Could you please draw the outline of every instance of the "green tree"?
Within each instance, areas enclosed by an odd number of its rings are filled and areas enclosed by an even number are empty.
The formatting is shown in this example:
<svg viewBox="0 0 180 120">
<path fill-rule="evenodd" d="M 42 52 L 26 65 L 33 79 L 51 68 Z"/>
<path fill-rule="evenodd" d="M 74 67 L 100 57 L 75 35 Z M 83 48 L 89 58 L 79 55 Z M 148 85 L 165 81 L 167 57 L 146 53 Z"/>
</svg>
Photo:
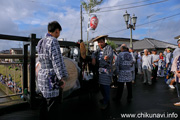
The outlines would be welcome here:
<svg viewBox="0 0 180 120">
<path fill-rule="evenodd" d="M 113 48 L 111 49 L 116 49 L 118 46 L 112 41 L 107 40 L 107 44 L 111 46 Z"/>
<path fill-rule="evenodd" d="M 94 9 L 95 6 L 99 5 L 104 1 L 102 0 L 97 1 L 99 0 L 87 0 L 90 2 L 87 2 L 81 1 L 81 3 L 87 14 L 88 14 L 101 10 L 97 8 L 98 9 Z"/>
<path fill-rule="evenodd" d="M 104 1 L 102 0 L 88 0 L 88 2 L 81 1 L 81 3 L 87 14 L 88 14 L 89 20 L 90 22 L 90 14 L 100 10 L 101 9 L 95 8 L 94 7 L 98 5 L 99 5 Z M 86 53 L 88 56 L 88 51 L 89 47 L 88 42 L 89 32 L 87 29 L 87 48 Z M 89 24 L 88 27 L 89 29 Z"/>
</svg>

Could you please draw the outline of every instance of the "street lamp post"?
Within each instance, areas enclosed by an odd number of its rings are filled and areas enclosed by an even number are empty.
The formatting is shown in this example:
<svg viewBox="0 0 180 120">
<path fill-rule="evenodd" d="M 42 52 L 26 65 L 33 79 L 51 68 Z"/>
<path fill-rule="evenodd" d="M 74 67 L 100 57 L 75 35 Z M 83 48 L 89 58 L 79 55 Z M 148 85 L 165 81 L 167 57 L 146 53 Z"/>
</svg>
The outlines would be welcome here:
<svg viewBox="0 0 180 120">
<path fill-rule="evenodd" d="M 137 19 L 137 18 L 133 13 L 133 17 L 129 16 L 131 15 L 127 13 L 127 10 L 126 12 L 123 16 L 126 23 L 127 29 L 131 28 L 130 29 L 131 33 L 130 42 L 130 48 L 133 48 L 132 39 L 132 30 L 135 30 L 135 26 Z M 128 24 L 129 20 L 130 17 L 130 24 Z M 132 19 L 132 24 L 131 22 Z"/>
</svg>

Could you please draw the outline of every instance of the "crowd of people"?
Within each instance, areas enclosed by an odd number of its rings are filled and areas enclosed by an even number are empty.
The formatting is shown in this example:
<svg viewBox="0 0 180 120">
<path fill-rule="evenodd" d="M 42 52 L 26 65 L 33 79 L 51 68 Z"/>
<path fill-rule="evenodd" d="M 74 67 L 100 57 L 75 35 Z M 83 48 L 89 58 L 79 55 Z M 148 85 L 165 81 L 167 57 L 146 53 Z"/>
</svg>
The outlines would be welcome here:
<svg viewBox="0 0 180 120">
<path fill-rule="evenodd" d="M 9 76 L 4 75 L 0 73 L 0 82 L 8 87 L 12 92 L 17 93 L 22 93 L 22 88 L 21 87 L 17 85 L 17 83 L 13 81 L 11 74 L 9 74 Z"/>
<path fill-rule="evenodd" d="M 108 44 L 105 43 L 105 39 L 108 35 L 97 36 L 93 41 L 93 42 L 97 41 L 98 43 L 99 48 L 92 54 L 92 64 L 96 66 L 98 66 L 99 75 L 98 76 L 98 80 L 100 85 L 100 89 L 103 97 L 104 98 L 100 100 L 102 106 L 100 108 L 104 109 L 109 105 L 110 97 L 110 87 L 115 88 L 117 88 L 117 93 L 114 98 L 113 100 L 118 101 L 122 100 L 121 99 L 124 87 L 124 84 L 126 84 L 128 93 L 127 100 L 129 102 L 131 102 L 132 96 L 132 84 L 137 82 L 136 81 L 136 77 L 137 75 L 142 76 L 143 80 L 143 84 L 151 86 L 151 85 L 156 83 L 158 77 L 164 78 L 164 83 L 168 85 L 170 89 L 175 89 L 175 84 L 176 84 L 180 83 L 180 81 L 176 81 L 180 76 L 179 74 L 179 77 L 177 77 L 180 71 L 179 69 L 180 59 L 180 40 L 177 41 L 179 47 L 174 50 L 170 47 L 168 47 L 163 51 L 158 52 L 156 48 L 150 51 L 147 48 L 140 52 L 136 51 L 134 52 L 133 48 L 128 48 L 126 44 L 122 44 L 120 47 L 120 51 L 119 52 L 115 52 L 116 57 L 113 57 L 114 51 L 110 48 Z M 116 66 L 116 68 L 112 73 L 111 69 L 112 65 Z M 115 63 L 114 64 L 110 62 L 112 61 Z M 113 82 L 115 84 L 112 84 L 112 80 Z M 111 59 L 116 58 L 115 60 Z"/>
<path fill-rule="evenodd" d="M 101 94 L 103 98 L 99 101 L 101 104 L 100 109 L 106 109 L 110 102 L 110 90 L 112 83 L 112 79 L 116 84 L 117 88 L 117 92 L 113 95 L 113 100 L 119 102 L 122 97 L 124 87 L 125 83 L 128 91 L 127 100 L 130 103 L 133 97 L 132 88 L 132 84 L 136 82 L 136 77 L 138 73 L 142 75 L 144 80 L 142 84 L 146 84 L 150 86 L 156 82 L 158 76 L 165 77 L 165 82 L 171 84 L 169 85 L 172 89 L 173 82 L 171 75 L 171 69 L 173 58 L 174 57 L 172 53 L 172 49 L 168 47 L 164 52 L 165 53 L 160 52 L 158 56 L 157 51 L 158 50 L 148 51 L 148 49 L 144 49 L 144 51 L 139 53 L 134 51 L 132 48 L 128 48 L 126 44 L 122 44 L 120 48 L 120 52 L 114 57 L 115 50 L 113 51 L 112 47 L 105 42 L 105 40 L 108 35 L 101 35 L 93 39 L 93 42 L 97 41 L 99 48 L 91 54 L 91 61 L 94 71 L 93 76 L 94 74 L 94 79 L 98 81 Z M 57 115 L 59 99 L 62 98 L 62 90 L 65 86 L 66 82 L 65 80 L 68 76 L 66 68 L 60 49 L 57 39 L 60 35 L 62 28 L 60 24 L 56 21 L 53 21 L 48 24 L 48 31 L 45 37 L 38 42 L 37 49 L 39 62 L 41 66 L 38 72 L 37 83 L 38 87 L 43 98 L 42 103 L 40 109 L 40 119 L 44 120 L 55 116 L 55 114 Z M 178 73 L 177 68 L 173 71 L 173 75 L 174 74 Z M 180 53 L 180 50 L 177 50 L 175 50 L 177 54 Z M 180 62 L 180 57 L 176 62 L 176 63 Z M 178 45 L 180 49 L 180 43 L 178 40 Z M 114 66 L 115 69 L 113 69 L 113 64 Z"/>
<path fill-rule="evenodd" d="M 177 56 L 173 54 L 173 50 L 169 47 L 165 49 L 164 52 L 159 52 L 159 54 L 157 54 L 157 50 L 155 49 L 150 52 L 148 49 L 144 49 L 143 53 L 140 53 L 138 56 L 137 63 L 138 69 L 138 73 L 139 73 L 143 74 L 144 78 L 144 84 L 149 84 L 150 86 L 153 82 L 155 83 L 157 79 L 157 76 L 166 78 L 165 79 L 165 83 L 168 84 L 169 88 L 174 89 L 175 89 L 174 85 L 175 81 L 175 77 L 174 71 L 171 70 L 171 68 L 174 58 L 177 57 Z"/>
<path fill-rule="evenodd" d="M 158 55 L 157 52 L 157 50 L 155 49 L 151 51 L 147 50 L 149 49 L 144 49 L 143 52 L 137 53 L 139 52 L 136 52 L 132 55 L 137 57 L 135 57 L 136 59 L 135 65 L 137 68 L 138 72 L 134 72 L 136 73 L 143 74 L 144 79 L 143 83 L 145 84 L 152 85 L 153 81 L 155 83 L 157 79 L 157 76 L 162 77 L 166 77 L 165 81 L 167 81 L 169 78 L 170 72 L 172 63 L 173 57 L 172 58 L 171 48 L 167 48 L 166 50 L 165 48 L 164 54 L 161 52 L 160 51 Z"/>
<path fill-rule="evenodd" d="M 145 49 L 141 52 L 135 51 L 131 48 L 127 48 L 126 52 L 127 50 L 132 56 L 133 61 L 132 68 L 132 83 L 135 83 L 136 77 L 137 74 L 142 75 L 143 75 L 143 83 L 145 84 L 152 85 L 152 83 L 155 83 L 157 79 L 157 77 L 165 78 L 165 83 L 168 84 L 169 88 L 174 89 L 175 89 L 174 85 L 175 79 L 175 75 L 173 70 L 171 70 L 172 65 L 174 60 L 177 56 L 178 55 L 174 55 L 172 48 L 168 47 L 163 51 L 165 52 L 160 51 L 158 55 L 156 48 L 150 51 L 147 49 Z M 120 54 L 121 50 L 118 54 L 116 51 L 116 55 Z M 180 56 L 180 53 L 179 54 Z"/>
</svg>

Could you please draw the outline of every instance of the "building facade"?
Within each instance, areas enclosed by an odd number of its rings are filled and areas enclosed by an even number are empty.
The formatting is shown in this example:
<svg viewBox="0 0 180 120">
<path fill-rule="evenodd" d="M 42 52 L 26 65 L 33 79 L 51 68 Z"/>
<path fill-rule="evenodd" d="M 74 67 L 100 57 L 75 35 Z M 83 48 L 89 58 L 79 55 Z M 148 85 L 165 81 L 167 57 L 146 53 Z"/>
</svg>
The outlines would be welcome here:
<svg viewBox="0 0 180 120">
<path fill-rule="evenodd" d="M 19 54 L 23 54 L 23 49 L 21 48 L 11 48 L 10 50 L 10 54 L 13 55 Z M 9 59 L 9 62 L 19 62 L 19 59 Z"/>
</svg>

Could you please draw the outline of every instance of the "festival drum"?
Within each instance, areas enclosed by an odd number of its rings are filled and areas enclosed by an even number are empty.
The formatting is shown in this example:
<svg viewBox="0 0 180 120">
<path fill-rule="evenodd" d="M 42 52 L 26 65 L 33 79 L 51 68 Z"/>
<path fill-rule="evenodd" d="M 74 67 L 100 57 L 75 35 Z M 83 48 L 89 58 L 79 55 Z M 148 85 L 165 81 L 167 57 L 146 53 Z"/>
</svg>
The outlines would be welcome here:
<svg viewBox="0 0 180 120">
<path fill-rule="evenodd" d="M 80 84 L 78 78 L 80 69 L 79 68 L 75 62 L 75 61 L 72 60 L 72 59 L 65 57 L 63 57 L 65 64 L 68 74 L 68 76 L 65 80 L 66 83 L 64 88 L 63 91 L 63 98 L 67 97 L 68 96 L 75 90 L 80 88 Z M 36 78 L 37 78 L 38 72 L 41 66 L 39 62 L 37 62 L 36 65 Z M 37 86 L 36 91 L 38 91 L 38 87 Z M 37 80 L 36 81 L 36 87 L 37 85 Z"/>
<path fill-rule="evenodd" d="M 79 73 L 79 69 L 77 65 L 72 59 L 65 57 L 64 58 L 65 65 L 68 73 L 68 78 L 65 80 L 66 84 L 63 90 L 63 96 L 64 98 L 71 94 L 73 91 L 79 88 L 80 88 L 80 84 L 78 79 Z"/>
</svg>

